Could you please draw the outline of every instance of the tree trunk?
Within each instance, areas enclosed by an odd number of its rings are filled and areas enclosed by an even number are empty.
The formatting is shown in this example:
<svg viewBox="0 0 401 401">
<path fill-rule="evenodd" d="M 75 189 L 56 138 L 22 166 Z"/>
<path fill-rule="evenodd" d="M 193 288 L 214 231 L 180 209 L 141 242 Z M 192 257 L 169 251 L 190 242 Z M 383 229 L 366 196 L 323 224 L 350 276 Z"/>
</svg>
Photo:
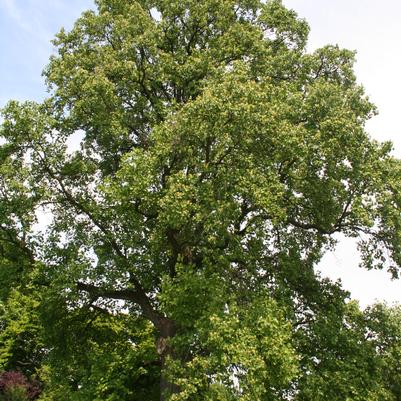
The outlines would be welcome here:
<svg viewBox="0 0 401 401">
<path fill-rule="evenodd" d="M 172 348 L 168 341 L 171 338 L 176 334 L 176 329 L 175 325 L 173 321 L 169 319 L 165 319 L 162 323 L 159 330 L 160 336 L 157 342 L 157 351 L 160 356 L 161 366 L 160 389 L 160 401 L 166 401 L 173 394 L 178 392 L 179 390 L 178 386 L 173 383 L 169 382 L 164 373 L 166 367 L 166 363 L 169 357 L 174 359 L 174 353 Z"/>
<path fill-rule="evenodd" d="M 161 366 L 160 389 L 160 401 L 164 401 L 168 400 L 171 395 L 179 392 L 179 390 L 178 386 L 168 380 L 165 375 L 164 370 L 166 366 L 166 362 L 168 357 L 172 357 L 172 353 L 171 350 L 166 350 L 161 356 Z"/>
</svg>

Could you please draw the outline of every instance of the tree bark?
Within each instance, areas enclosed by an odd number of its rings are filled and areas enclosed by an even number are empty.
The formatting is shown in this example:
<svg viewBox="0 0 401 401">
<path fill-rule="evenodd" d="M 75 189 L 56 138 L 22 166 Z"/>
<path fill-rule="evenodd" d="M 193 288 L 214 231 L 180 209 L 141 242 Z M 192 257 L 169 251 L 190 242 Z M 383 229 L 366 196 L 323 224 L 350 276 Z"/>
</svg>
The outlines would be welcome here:
<svg viewBox="0 0 401 401">
<path fill-rule="evenodd" d="M 175 358 L 174 351 L 172 347 L 169 343 L 169 339 L 173 338 L 176 333 L 176 327 L 173 321 L 166 318 L 161 324 L 159 331 L 160 335 L 157 341 L 157 351 L 160 356 L 161 367 L 160 388 L 160 401 L 166 401 L 173 394 L 177 393 L 179 390 L 178 386 L 173 383 L 169 381 L 165 374 L 166 365 L 169 358 Z"/>
</svg>

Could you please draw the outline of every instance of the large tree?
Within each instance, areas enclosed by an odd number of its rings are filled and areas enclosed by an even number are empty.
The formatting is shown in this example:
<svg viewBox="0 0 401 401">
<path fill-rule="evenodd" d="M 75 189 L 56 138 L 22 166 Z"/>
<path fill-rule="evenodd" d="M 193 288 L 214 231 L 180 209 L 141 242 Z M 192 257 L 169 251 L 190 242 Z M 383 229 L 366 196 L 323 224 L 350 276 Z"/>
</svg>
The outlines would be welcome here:
<svg viewBox="0 0 401 401">
<path fill-rule="evenodd" d="M 57 51 L 44 71 L 50 95 L 42 104 L 10 102 L 3 110 L 1 157 L 1 230 L 2 270 L 10 267 L 29 279 L 40 299 L 38 307 L 47 340 L 53 342 L 46 352 L 56 354 L 59 347 L 71 350 L 64 367 L 64 386 L 70 386 L 72 396 L 64 390 L 53 396 L 59 399 L 137 399 L 158 379 L 161 389 L 147 399 L 174 400 L 312 400 L 375 399 L 385 394 L 381 380 L 365 380 L 378 355 L 375 347 L 361 334 L 367 351 L 361 353 L 352 337 L 362 333 L 339 285 L 320 278 L 314 269 L 326 251 L 335 245 L 336 234 L 357 238 L 365 268 L 386 268 L 396 277 L 401 263 L 401 163 L 390 154 L 391 144 L 372 141 L 363 128 L 366 120 L 376 113 L 353 74 L 354 53 L 331 46 L 307 53 L 308 25 L 278 1 L 238 0 L 96 0 L 97 10 L 84 13 L 70 32 L 61 31 L 54 41 Z M 131 368 L 134 386 L 119 395 L 116 382 L 103 384 L 99 366 L 123 366 L 123 360 Z M 34 222 L 45 215 L 48 221 L 45 231 Z M 331 374 L 337 374 L 328 389 L 327 376 Z M 358 362 L 364 364 L 361 375 L 356 375 Z M 82 333 L 85 327 L 91 327 L 89 338 Z"/>
</svg>

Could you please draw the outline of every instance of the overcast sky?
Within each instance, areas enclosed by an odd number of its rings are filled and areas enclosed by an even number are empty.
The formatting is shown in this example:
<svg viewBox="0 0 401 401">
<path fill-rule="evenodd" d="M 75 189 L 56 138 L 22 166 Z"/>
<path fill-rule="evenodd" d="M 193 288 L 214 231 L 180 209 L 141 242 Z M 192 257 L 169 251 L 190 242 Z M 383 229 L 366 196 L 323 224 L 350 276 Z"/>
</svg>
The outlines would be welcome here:
<svg viewBox="0 0 401 401">
<path fill-rule="evenodd" d="M 379 109 L 379 116 L 370 121 L 367 128 L 373 137 L 379 140 L 392 140 L 394 144 L 394 154 L 401 158 L 401 126 L 398 120 L 400 115 L 401 73 L 401 0 L 304 0 L 284 0 L 284 5 L 297 11 L 299 15 L 307 20 L 311 28 L 309 47 L 310 51 L 326 44 L 337 44 L 343 47 L 357 51 L 357 63 L 355 67 L 359 82 L 365 87 L 366 92 Z M 0 108 L 10 99 L 29 100 L 40 100 L 46 96 L 41 72 L 53 50 L 50 41 L 62 26 L 68 30 L 83 10 L 93 6 L 92 0 L 0 0 Z M 341 241 L 336 251 L 325 256 L 321 264 L 323 274 L 342 279 L 344 287 L 351 291 L 352 296 L 360 300 L 363 307 L 375 300 L 401 301 L 401 281 L 390 281 L 387 273 L 374 271 L 367 272 L 358 268 L 358 258 L 352 241 Z"/>
</svg>

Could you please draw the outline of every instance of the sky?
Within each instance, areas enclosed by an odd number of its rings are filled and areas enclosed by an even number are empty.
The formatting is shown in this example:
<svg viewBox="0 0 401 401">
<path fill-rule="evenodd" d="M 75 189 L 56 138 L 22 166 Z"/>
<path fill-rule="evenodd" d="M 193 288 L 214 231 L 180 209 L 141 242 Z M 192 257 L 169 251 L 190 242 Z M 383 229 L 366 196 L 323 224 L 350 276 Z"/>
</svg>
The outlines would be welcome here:
<svg viewBox="0 0 401 401">
<path fill-rule="evenodd" d="M 368 123 L 367 128 L 372 137 L 380 141 L 391 140 L 394 144 L 394 155 L 401 158 L 401 127 L 399 123 L 400 107 L 399 97 L 401 93 L 401 2 L 397 0 L 306 0 L 282 0 L 286 6 L 293 9 L 303 18 L 307 20 L 311 28 L 308 47 L 310 51 L 327 44 L 337 44 L 342 47 L 357 51 L 357 62 L 355 68 L 358 79 L 373 103 L 378 107 L 379 115 Z M 26 100 L 42 100 L 46 95 L 45 87 L 41 73 L 54 49 L 50 41 L 61 28 L 70 29 L 81 12 L 93 6 L 92 0 L 0 0 L 0 107 L 4 106 L 9 99 Z M 340 239 L 339 244 L 335 251 L 327 253 L 319 266 L 322 274 L 334 279 L 341 279 L 343 286 L 351 292 L 352 297 L 360 300 L 361 305 L 365 306 L 375 301 L 401 302 L 401 281 L 390 281 L 388 273 L 379 271 L 368 271 L 358 268 L 358 258 L 353 241 Z"/>
<path fill-rule="evenodd" d="M 93 1 L 87 0 L 0 0 L 0 108 L 10 99 L 27 100 L 39 100 L 44 98 L 46 94 L 43 80 L 41 74 L 48 61 L 49 57 L 54 51 L 51 41 L 61 27 L 71 28 L 74 22 L 84 10 L 93 7 Z"/>
</svg>

